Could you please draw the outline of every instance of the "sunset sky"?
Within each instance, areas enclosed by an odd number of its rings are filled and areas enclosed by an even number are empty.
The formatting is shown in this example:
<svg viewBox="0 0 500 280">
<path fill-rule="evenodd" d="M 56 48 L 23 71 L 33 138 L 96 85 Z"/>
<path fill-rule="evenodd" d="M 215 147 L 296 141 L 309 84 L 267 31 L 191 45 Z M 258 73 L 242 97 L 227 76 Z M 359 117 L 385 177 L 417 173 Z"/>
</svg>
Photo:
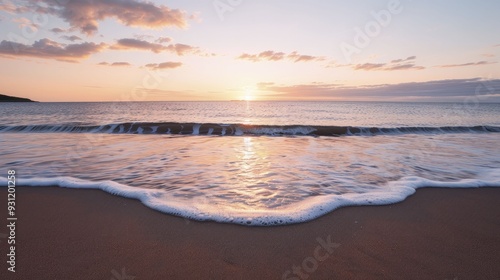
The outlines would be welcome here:
<svg viewBox="0 0 500 280">
<path fill-rule="evenodd" d="M 470 97 L 482 102 L 500 102 L 500 16 L 500 1 L 488 0 L 479 2 L 443 0 L 437 1 L 385 0 L 345 1 L 250 0 L 162 1 L 122 0 L 44 0 L 16 1 L 2 0 L 0 4 L 0 93 L 29 98 L 40 101 L 118 101 L 231 100 L 235 99 L 266 100 L 459 101 Z"/>
</svg>

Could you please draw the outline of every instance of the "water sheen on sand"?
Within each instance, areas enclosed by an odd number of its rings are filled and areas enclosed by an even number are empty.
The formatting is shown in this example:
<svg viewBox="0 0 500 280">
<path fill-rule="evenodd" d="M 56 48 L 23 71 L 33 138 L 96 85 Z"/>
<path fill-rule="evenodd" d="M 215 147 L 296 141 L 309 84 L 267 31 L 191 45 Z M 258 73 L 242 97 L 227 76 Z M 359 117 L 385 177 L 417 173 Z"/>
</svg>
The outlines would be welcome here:
<svg viewBox="0 0 500 280">
<path fill-rule="evenodd" d="M 42 134 L 2 133 L 0 137 L 0 165 L 4 169 L 16 169 L 18 176 L 18 185 L 55 185 L 77 188 L 97 188 L 115 194 L 138 199 L 151 208 L 168 213 L 194 219 L 254 225 L 269 225 L 305 222 L 345 205 L 385 204 L 401 201 L 421 186 L 465 187 L 500 186 L 500 159 L 498 155 L 499 133 L 480 134 L 394 135 L 339 137 L 271 137 L 244 136 L 234 137 L 153 135 L 78 134 L 52 133 Z"/>
</svg>

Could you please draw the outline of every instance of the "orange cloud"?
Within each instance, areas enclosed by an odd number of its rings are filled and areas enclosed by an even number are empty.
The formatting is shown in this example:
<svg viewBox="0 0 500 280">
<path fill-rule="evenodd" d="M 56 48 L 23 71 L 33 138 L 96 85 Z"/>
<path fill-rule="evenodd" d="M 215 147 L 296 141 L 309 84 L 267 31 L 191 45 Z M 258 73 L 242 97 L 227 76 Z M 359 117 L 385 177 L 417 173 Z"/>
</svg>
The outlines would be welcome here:
<svg viewBox="0 0 500 280">
<path fill-rule="evenodd" d="M 164 69 L 171 69 L 176 68 L 182 66 L 182 63 L 180 62 L 165 62 L 161 63 L 154 63 L 145 65 L 145 67 L 149 68 L 153 70 Z"/>
<path fill-rule="evenodd" d="M 127 62 L 117 62 L 109 63 L 105 62 L 102 62 L 98 63 L 98 65 L 107 66 L 131 66 L 131 64 Z"/>
</svg>

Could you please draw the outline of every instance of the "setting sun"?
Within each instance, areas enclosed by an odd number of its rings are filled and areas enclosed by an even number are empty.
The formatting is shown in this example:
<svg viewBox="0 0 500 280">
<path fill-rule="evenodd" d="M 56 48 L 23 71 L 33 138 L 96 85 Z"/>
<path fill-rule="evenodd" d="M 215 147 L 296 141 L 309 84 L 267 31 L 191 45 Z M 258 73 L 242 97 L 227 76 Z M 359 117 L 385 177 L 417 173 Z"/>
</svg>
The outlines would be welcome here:
<svg viewBox="0 0 500 280">
<path fill-rule="evenodd" d="M 244 94 L 244 98 L 242 98 L 246 101 L 250 101 L 255 99 L 254 92 L 252 89 L 248 88 L 246 90 L 245 88 Z"/>
</svg>

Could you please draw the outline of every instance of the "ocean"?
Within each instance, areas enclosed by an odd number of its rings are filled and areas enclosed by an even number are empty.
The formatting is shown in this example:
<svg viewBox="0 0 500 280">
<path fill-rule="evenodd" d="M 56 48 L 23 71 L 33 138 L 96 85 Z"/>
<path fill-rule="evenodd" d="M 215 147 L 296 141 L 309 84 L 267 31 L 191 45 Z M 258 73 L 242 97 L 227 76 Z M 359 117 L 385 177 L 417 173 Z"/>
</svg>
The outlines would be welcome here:
<svg viewBox="0 0 500 280">
<path fill-rule="evenodd" d="M 6 187 L 7 170 L 16 170 L 17 185 L 100 189 L 111 194 L 137 199 L 150 208 L 189 219 L 259 226 L 282 225 L 309 221 L 343 206 L 388 204 L 402 201 L 421 187 L 500 187 L 500 104 L 473 103 L 425 103 L 229 101 L 221 102 L 11 103 L 0 103 L 0 183 Z"/>
</svg>

